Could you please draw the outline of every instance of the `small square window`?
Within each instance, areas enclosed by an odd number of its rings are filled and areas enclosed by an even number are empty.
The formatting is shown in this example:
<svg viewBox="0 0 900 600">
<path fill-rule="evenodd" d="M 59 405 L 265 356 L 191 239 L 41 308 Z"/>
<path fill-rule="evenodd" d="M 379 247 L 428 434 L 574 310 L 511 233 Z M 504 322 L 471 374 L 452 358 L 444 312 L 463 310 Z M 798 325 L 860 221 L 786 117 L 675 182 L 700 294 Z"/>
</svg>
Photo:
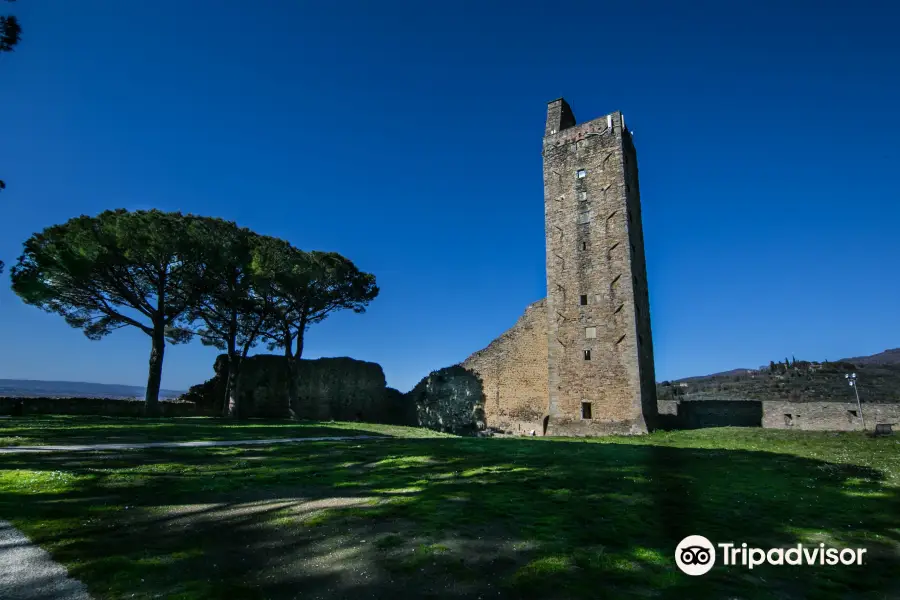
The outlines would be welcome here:
<svg viewBox="0 0 900 600">
<path fill-rule="evenodd" d="M 582 242 L 582 250 L 587 250 L 587 242 Z"/>
<path fill-rule="evenodd" d="M 588 296 L 586 295 L 580 295 L 580 304 L 583 306 L 588 304 Z"/>
<path fill-rule="evenodd" d="M 581 169 L 577 171 L 577 178 L 579 178 L 580 179 L 585 177 L 586 175 L 586 171 L 583 169 Z"/>
<path fill-rule="evenodd" d="M 589 327 L 585 328 L 585 338 L 588 339 L 596 339 L 596 327 Z"/>
<path fill-rule="evenodd" d="M 581 408 L 582 415 L 582 419 L 592 419 L 592 415 L 591 404 L 590 402 L 582 402 L 582 410 Z"/>
<path fill-rule="evenodd" d="M 588 361 L 591 360 L 591 350 L 589 349 L 585 349 L 583 352 L 584 356 L 584 360 Z"/>
</svg>

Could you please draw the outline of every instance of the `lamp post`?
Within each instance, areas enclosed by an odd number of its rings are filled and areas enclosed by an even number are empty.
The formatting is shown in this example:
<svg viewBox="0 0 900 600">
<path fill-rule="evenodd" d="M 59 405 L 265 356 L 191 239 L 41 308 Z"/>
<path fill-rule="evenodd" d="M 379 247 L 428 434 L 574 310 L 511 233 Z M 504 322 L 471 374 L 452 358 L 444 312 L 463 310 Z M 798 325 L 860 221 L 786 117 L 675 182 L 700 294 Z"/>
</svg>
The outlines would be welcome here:
<svg viewBox="0 0 900 600">
<path fill-rule="evenodd" d="M 861 404 L 858 391 L 857 379 L 856 372 L 851 374 L 845 374 L 845 378 L 847 379 L 849 384 L 854 390 L 856 396 L 859 413 L 862 420 L 863 430 L 865 431 L 866 427 L 865 423 L 865 419 L 861 408 Z"/>
</svg>

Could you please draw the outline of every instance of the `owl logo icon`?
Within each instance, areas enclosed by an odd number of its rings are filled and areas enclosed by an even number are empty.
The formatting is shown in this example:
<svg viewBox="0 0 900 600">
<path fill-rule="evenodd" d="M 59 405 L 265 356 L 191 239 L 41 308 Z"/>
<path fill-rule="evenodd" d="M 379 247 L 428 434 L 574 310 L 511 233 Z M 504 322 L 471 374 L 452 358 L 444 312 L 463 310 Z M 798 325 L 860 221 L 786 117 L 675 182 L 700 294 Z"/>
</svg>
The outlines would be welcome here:
<svg viewBox="0 0 900 600">
<path fill-rule="evenodd" d="M 680 570 L 688 575 L 695 576 L 706 574 L 714 566 L 716 557 L 714 545 L 707 538 L 697 535 L 692 535 L 683 539 L 675 549 L 675 561 Z"/>
</svg>

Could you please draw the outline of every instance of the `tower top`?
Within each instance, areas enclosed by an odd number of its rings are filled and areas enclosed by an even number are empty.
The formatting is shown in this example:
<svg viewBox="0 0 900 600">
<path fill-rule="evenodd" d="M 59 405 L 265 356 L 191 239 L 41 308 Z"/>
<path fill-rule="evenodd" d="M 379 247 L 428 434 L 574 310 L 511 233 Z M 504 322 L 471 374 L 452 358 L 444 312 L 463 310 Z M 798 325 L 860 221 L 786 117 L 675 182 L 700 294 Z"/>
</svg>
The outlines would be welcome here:
<svg viewBox="0 0 900 600">
<path fill-rule="evenodd" d="M 576 120 L 573 112 L 570 106 L 564 98 L 559 98 L 548 103 L 547 114 L 547 118 L 545 130 L 545 137 L 549 136 L 576 125 Z"/>
</svg>

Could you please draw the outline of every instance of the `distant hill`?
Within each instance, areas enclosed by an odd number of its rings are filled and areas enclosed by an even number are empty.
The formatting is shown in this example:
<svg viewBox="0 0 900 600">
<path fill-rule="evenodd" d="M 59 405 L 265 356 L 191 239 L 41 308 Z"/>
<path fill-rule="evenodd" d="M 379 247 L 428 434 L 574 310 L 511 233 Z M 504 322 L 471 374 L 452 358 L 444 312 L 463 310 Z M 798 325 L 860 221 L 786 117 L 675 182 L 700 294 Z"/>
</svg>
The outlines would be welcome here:
<svg viewBox="0 0 900 600">
<path fill-rule="evenodd" d="M 874 355 L 842 359 L 843 362 L 849 362 L 858 365 L 880 364 L 883 365 L 895 365 L 900 364 L 900 348 L 893 348 Z"/>
<path fill-rule="evenodd" d="M 144 398 L 145 388 L 137 386 L 80 382 L 29 380 L 0 379 L 0 397 L 87 397 L 121 399 Z M 173 399 L 179 396 L 184 392 L 171 390 L 160 390 L 160 399 Z"/>
<path fill-rule="evenodd" d="M 701 376 L 694 376 L 681 379 L 676 381 L 684 382 L 703 379 L 705 378 L 712 377 L 736 375 L 741 375 L 750 373 L 754 371 L 754 369 L 738 368 L 727 371 Z"/>
<path fill-rule="evenodd" d="M 854 401 L 855 397 L 845 378 L 846 373 L 857 372 L 860 395 L 863 402 L 900 402 L 900 348 L 868 356 L 850 358 L 839 361 L 822 363 L 800 360 L 788 364 L 774 363 L 775 371 L 768 367 L 757 369 L 737 369 L 705 376 L 691 377 L 670 382 L 666 381 L 657 385 L 658 399 L 663 400 L 700 401 L 705 400 L 789 400 L 797 402 L 812 401 Z"/>
</svg>

